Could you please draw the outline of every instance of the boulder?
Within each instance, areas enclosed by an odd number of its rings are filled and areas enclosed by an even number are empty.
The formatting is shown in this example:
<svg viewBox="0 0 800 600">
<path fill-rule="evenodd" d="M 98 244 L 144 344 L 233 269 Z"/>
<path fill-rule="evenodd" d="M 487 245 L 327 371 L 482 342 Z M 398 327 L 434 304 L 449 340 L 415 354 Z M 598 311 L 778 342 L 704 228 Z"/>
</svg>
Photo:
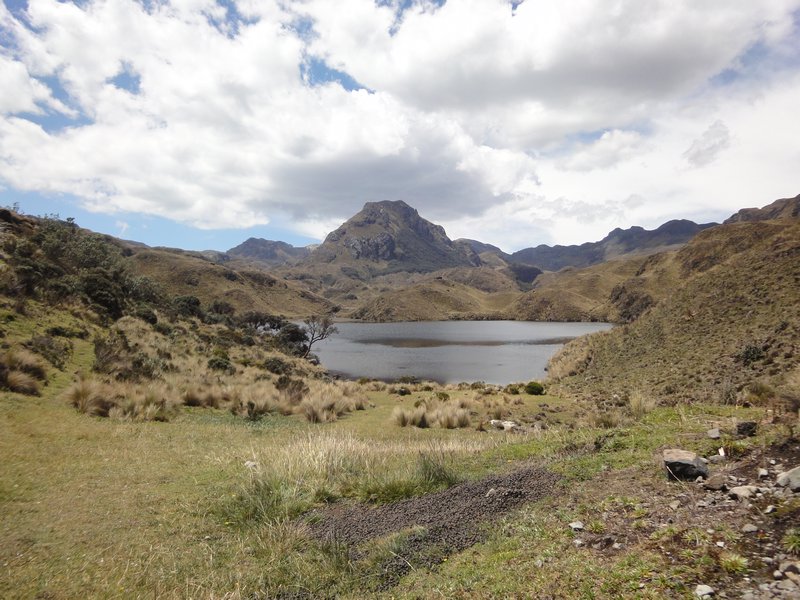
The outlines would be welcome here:
<svg viewBox="0 0 800 600">
<path fill-rule="evenodd" d="M 708 468 L 701 458 L 696 454 L 689 451 L 678 449 L 665 449 L 662 454 L 663 463 L 667 472 L 668 478 L 679 480 L 694 480 L 698 477 L 706 478 L 708 475 Z"/>
<path fill-rule="evenodd" d="M 712 428 L 707 431 L 707 436 L 711 439 L 720 439 L 721 435 L 719 428 Z"/>
<path fill-rule="evenodd" d="M 800 466 L 781 473 L 777 477 L 777 484 L 782 487 L 787 487 L 794 492 L 800 491 Z"/>
</svg>

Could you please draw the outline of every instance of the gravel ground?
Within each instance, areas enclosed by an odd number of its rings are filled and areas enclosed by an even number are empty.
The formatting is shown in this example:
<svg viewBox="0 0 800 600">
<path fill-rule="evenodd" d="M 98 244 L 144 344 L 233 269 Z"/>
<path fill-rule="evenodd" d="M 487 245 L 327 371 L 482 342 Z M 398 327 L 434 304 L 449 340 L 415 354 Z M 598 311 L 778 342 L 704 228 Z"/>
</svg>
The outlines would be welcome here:
<svg viewBox="0 0 800 600">
<path fill-rule="evenodd" d="M 479 480 L 461 483 L 443 491 L 391 504 L 375 507 L 364 505 L 336 506 L 316 514 L 321 518 L 310 526 L 313 536 L 322 540 L 334 540 L 354 547 L 365 541 L 415 527 L 423 527 L 424 530 L 411 534 L 403 546 L 403 550 L 382 566 L 383 588 L 390 587 L 413 566 L 433 566 L 451 554 L 461 551 L 483 540 L 483 525 L 522 505 L 542 498 L 551 493 L 559 477 L 555 474 L 534 466 L 528 466 L 506 474 L 489 476 Z"/>
</svg>

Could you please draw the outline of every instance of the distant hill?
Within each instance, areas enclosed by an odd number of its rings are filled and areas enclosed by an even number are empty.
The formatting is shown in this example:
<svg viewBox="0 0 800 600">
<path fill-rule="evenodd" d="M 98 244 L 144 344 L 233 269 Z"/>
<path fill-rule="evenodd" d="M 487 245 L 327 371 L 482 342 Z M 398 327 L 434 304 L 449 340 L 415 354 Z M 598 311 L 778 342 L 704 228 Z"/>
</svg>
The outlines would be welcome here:
<svg viewBox="0 0 800 600">
<path fill-rule="evenodd" d="M 251 237 L 242 243 L 227 251 L 227 254 L 236 257 L 254 259 L 275 266 L 290 264 L 295 264 L 310 254 L 310 249 L 306 247 L 296 247 L 281 241 L 275 241 Z"/>
<path fill-rule="evenodd" d="M 448 238 L 443 228 L 420 217 L 417 211 L 403 201 L 367 202 L 363 209 L 326 237 L 323 243 L 312 252 L 302 265 L 325 263 L 338 265 L 360 267 L 372 276 L 396 272 L 428 272 L 460 266 L 478 266 L 481 260 L 468 244 L 454 242 Z"/>
<path fill-rule="evenodd" d="M 675 248 L 687 242 L 701 231 L 715 225 L 715 223 L 697 224 L 688 220 L 672 220 L 652 231 L 636 226 L 624 230 L 616 228 L 600 241 L 568 246 L 557 245 L 553 246 L 543 245 L 518 251 L 510 255 L 510 261 L 535 266 L 548 271 L 557 271 L 565 267 L 586 267 L 604 262 L 608 260 L 628 255 L 647 255 Z"/>
<path fill-rule="evenodd" d="M 736 222 L 769 220 L 791 218 L 795 218 L 800 216 L 800 195 L 793 198 L 780 199 L 762 208 L 748 208 L 742 209 L 725 221 L 726 224 Z"/>
</svg>

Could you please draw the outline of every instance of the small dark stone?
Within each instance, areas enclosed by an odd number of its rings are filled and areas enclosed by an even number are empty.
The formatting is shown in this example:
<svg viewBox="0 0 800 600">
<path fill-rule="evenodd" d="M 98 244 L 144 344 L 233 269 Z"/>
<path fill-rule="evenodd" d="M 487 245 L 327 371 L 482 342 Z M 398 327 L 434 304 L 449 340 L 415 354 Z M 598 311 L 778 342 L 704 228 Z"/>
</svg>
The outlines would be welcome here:
<svg viewBox="0 0 800 600">
<path fill-rule="evenodd" d="M 758 423 L 751 421 L 745 421 L 737 424 L 737 434 L 741 436 L 750 437 L 754 436 L 756 434 L 758 427 Z"/>
</svg>

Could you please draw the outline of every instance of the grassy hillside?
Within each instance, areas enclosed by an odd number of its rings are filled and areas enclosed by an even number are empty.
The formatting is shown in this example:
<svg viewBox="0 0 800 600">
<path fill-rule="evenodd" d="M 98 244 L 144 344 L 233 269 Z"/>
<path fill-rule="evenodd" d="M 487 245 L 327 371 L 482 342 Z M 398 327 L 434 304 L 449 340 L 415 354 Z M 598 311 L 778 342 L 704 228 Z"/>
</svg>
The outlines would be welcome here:
<svg viewBox="0 0 800 600">
<path fill-rule="evenodd" d="M 148 249 L 135 252 L 127 261 L 132 271 L 148 277 L 159 284 L 169 296 L 192 295 L 198 297 L 205 306 L 217 301 L 228 303 L 238 311 L 256 310 L 293 317 L 303 317 L 332 310 L 332 303 L 267 272 L 254 269 L 234 269 L 205 260 L 199 257 L 177 251 L 170 251 L 158 249 Z"/>
<path fill-rule="evenodd" d="M 605 398 L 639 389 L 667 401 L 692 400 L 713 400 L 732 401 L 746 394 L 746 387 L 762 384 L 779 387 L 800 362 L 800 292 L 800 222 L 796 220 L 732 223 L 703 232 L 682 250 L 652 267 L 657 276 L 661 272 L 675 284 L 663 290 L 663 298 L 631 324 L 569 344 L 552 362 L 551 371 L 566 392 Z M 671 273 L 678 271 L 678 281 Z"/>
</svg>

